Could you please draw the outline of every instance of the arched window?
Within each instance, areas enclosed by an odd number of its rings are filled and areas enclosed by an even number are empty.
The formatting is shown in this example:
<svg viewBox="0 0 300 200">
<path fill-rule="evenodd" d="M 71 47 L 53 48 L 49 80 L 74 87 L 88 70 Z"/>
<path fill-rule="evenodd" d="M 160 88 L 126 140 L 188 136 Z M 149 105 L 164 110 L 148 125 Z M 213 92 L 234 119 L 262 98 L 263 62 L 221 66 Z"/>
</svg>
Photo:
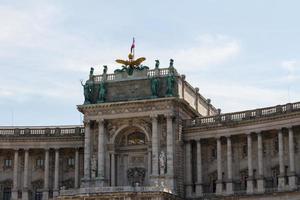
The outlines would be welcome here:
<svg viewBox="0 0 300 200">
<path fill-rule="evenodd" d="M 130 145 L 138 145 L 145 144 L 145 135 L 143 133 L 139 132 L 132 132 L 134 133 L 130 133 L 127 137 L 127 144 Z"/>
</svg>

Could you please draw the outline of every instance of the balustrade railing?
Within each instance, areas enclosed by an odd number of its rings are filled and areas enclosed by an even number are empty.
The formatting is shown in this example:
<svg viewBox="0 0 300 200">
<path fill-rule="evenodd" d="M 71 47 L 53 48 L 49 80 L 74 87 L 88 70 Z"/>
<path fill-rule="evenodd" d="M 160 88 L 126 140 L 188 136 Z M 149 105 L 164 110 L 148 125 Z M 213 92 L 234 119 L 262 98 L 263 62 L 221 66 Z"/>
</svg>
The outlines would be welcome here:
<svg viewBox="0 0 300 200">
<path fill-rule="evenodd" d="M 147 77 L 161 76 L 161 77 L 169 75 L 171 71 L 170 68 L 161 68 L 159 69 L 152 69 L 147 71 Z M 114 73 L 115 74 L 98 75 L 94 75 L 93 77 L 93 81 L 96 83 L 98 83 L 104 80 L 109 82 L 111 81 L 115 81 L 116 79 L 116 74 Z M 172 71 L 174 75 L 179 75 L 176 70 L 176 69 L 173 68 Z"/>
<path fill-rule="evenodd" d="M 283 105 L 278 105 L 278 106 L 262 108 L 253 110 L 249 110 L 240 112 L 228 113 L 217 115 L 186 120 L 184 121 L 185 127 L 204 126 L 214 125 L 218 124 L 239 122 L 245 120 L 252 120 L 261 118 L 265 117 L 274 116 L 280 114 L 291 112 L 300 111 L 300 102 L 295 102 L 297 103 L 290 103 Z"/>
<path fill-rule="evenodd" d="M 80 135 L 84 134 L 84 127 L 80 126 L 76 127 L 13 127 L 15 128 L 9 127 L 0 127 L 0 137 L 3 136 L 55 136 L 74 135 Z"/>
</svg>

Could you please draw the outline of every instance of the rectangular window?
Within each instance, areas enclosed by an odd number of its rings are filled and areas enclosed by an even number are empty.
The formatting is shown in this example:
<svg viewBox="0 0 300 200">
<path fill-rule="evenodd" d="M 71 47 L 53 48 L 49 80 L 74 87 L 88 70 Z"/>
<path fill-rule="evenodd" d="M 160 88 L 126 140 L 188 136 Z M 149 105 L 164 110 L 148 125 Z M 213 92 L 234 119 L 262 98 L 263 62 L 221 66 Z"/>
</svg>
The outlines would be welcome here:
<svg viewBox="0 0 300 200">
<path fill-rule="evenodd" d="M 37 168 L 41 168 L 44 167 L 44 160 L 40 158 L 39 157 L 36 161 L 36 166 Z"/>
<path fill-rule="evenodd" d="M 5 159 L 4 162 L 4 168 L 11 168 L 12 166 L 12 160 L 10 159 Z"/>
<path fill-rule="evenodd" d="M 68 158 L 68 166 L 70 167 L 74 167 L 75 165 L 75 159 L 73 157 L 69 157 L 71 158 Z"/>
</svg>

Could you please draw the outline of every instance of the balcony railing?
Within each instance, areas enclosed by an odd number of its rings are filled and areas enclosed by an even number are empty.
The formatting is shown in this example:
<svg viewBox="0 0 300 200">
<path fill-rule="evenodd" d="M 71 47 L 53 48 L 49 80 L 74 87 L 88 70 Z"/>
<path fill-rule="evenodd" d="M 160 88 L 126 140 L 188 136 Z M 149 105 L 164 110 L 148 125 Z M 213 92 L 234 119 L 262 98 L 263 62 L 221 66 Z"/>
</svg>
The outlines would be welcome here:
<svg viewBox="0 0 300 200">
<path fill-rule="evenodd" d="M 242 121 L 260 119 L 266 117 L 274 116 L 282 114 L 291 112 L 300 111 L 300 102 L 295 102 L 297 103 L 289 103 L 284 105 L 280 105 L 272 107 L 269 107 L 257 109 L 238 112 L 231 113 L 227 113 L 213 116 L 196 118 L 194 119 L 185 120 L 184 123 L 185 127 L 199 127 L 203 126 L 203 127 L 212 125 L 220 125 L 230 123 L 237 123 Z"/>
<path fill-rule="evenodd" d="M 27 137 L 34 136 L 57 136 L 76 135 L 83 135 L 84 133 L 84 127 L 80 126 L 75 126 L 73 127 L 0 127 L 0 137 L 7 136 L 29 136 Z"/>
<path fill-rule="evenodd" d="M 145 76 L 149 78 L 157 76 L 161 77 L 168 76 L 171 72 L 170 68 L 162 68 L 158 69 L 155 69 L 147 70 L 147 76 Z M 106 74 L 105 76 L 103 75 L 94 75 L 93 78 L 94 82 L 97 83 L 98 83 L 104 80 L 107 82 L 111 82 L 116 80 L 116 75 L 115 73 L 113 74 Z M 172 71 L 174 75 L 179 75 L 177 71 L 173 67 Z"/>
</svg>

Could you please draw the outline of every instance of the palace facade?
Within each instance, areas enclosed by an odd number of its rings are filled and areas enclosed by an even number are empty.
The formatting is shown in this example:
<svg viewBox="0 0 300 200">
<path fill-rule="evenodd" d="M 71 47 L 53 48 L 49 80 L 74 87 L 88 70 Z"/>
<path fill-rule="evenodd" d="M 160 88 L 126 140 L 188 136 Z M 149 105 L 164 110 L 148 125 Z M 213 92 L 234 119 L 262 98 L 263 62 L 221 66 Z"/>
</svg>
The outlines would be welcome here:
<svg viewBox="0 0 300 200">
<path fill-rule="evenodd" d="M 130 200 L 201 199 L 300 199 L 299 187 L 300 183 L 300 102 L 232 113 L 223 113 L 212 105 L 210 99 L 203 98 L 198 88 L 194 88 L 174 69 L 172 59 L 168 68 L 159 68 L 159 61 L 152 70 L 144 66 L 129 66 L 108 75 L 105 67 L 102 75 L 95 75 L 92 68 L 88 80 L 83 84 L 85 100 L 83 104 L 77 107 L 80 112 L 84 114 L 84 125 L 72 126 L 18 127 L 0 127 L 0 200 L 45 200 L 52 199 L 69 200 Z"/>
</svg>

